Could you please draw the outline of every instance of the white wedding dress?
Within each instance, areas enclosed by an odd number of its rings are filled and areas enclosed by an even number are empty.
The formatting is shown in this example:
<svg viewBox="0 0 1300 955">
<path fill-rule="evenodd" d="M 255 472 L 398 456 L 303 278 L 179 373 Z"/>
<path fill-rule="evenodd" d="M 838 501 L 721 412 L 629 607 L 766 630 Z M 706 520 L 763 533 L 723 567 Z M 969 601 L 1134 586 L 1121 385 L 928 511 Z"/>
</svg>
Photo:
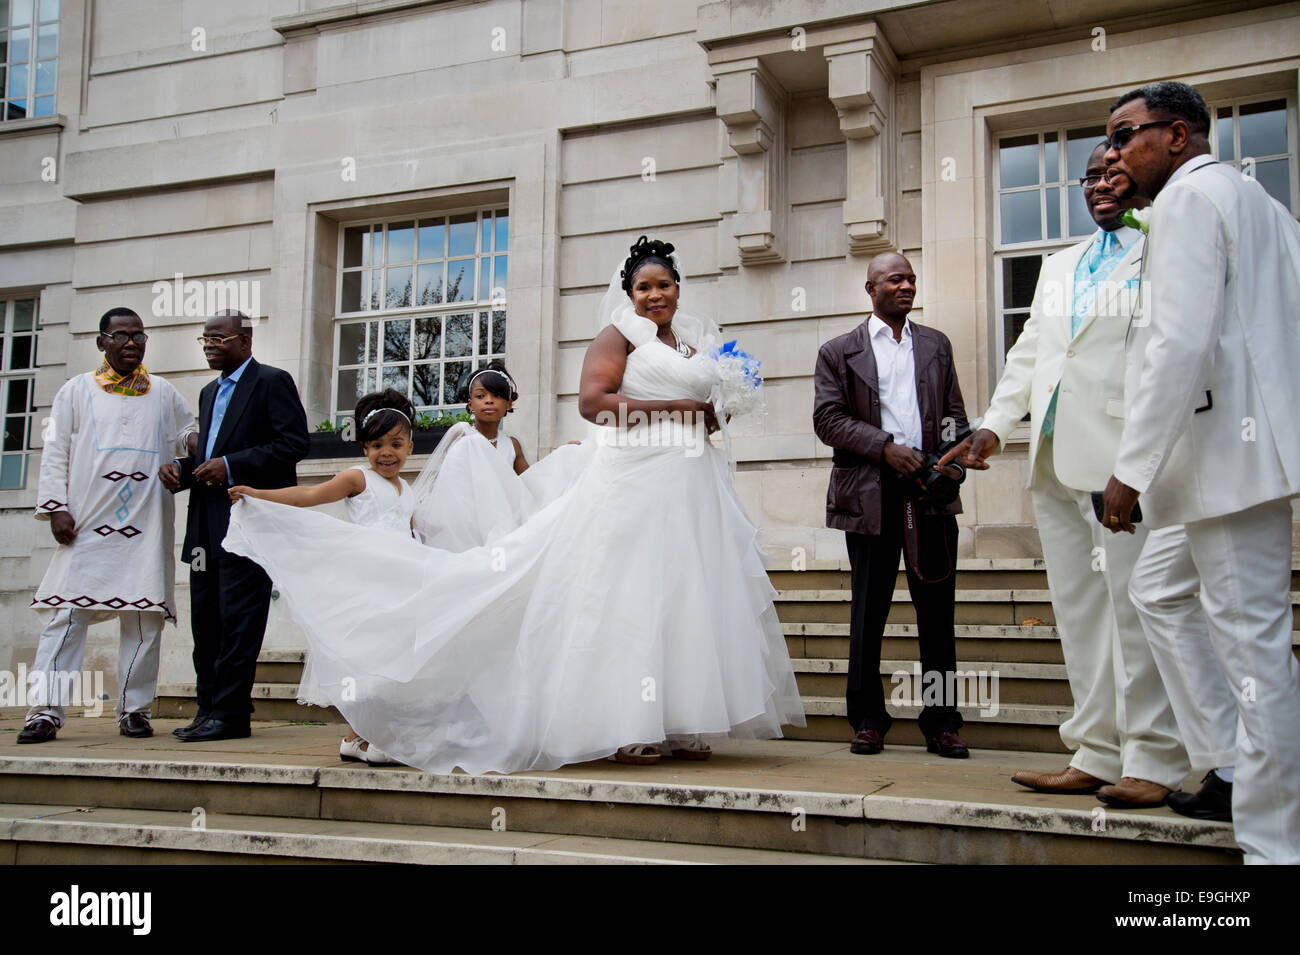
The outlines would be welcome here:
<svg viewBox="0 0 1300 955">
<path fill-rule="evenodd" d="M 438 519 L 450 526 L 454 546 L 479 539 L 483 545 L 457 552 L 253 498 L 236 503 L 224 547 L 264 566 L 310 641 L 318 686 L 362 737 L 403 762 L 430 772 L 543 770 L 611 755 L 618 747 L 701 733 L 756 738 L 780 737 L 782 724 L 804 725 L 803 709 L 752 523 L 738 501 L 724 453 L 674 422 L 655 422 L 624 441 L 597 440 L 561 448 L 515 479 L 495 447 L 477 434 L 463 435 L 447 453 L 436 482 L 446 491 Z M 657 339 L 653 322 L 623 308 L 614 323 L 632 344 L 620 393 L 639 399 L 707 399 L 716 376 L 700 327 L 685 328 L 681 336 L 700 351 L 688 359 Z"/>
</svg>

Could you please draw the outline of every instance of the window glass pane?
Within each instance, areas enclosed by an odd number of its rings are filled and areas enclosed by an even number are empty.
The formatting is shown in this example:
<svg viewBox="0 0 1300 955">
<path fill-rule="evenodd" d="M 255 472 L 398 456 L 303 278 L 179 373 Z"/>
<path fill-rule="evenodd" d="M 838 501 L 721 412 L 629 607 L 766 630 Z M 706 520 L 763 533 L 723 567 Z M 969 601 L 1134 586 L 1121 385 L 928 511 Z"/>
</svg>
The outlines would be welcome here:
<svg viewBox="0 0 1300 955">
<path fill-rule="evenodd" d="M 443 369 L 443 377 L 442 404 L 454 404 L 458 402 L 458 394 L 460 379 L 467 374 L 470 368 L 470 363 L 466 361 L 455 361 L 445 363 Z"/>
<path fill-rule="evenodd" d="M 450 357 L 468 356 L 472 354 L 473 338 L 473 316 L 469 314 L 455 314 L 447 317 L 446 324 L 445 354 Z"/>
<path fill-rule="evenodd" d="M 473 213 L 465 213 L 451 217 L 449 231 L 449 256 L 471 255 L 476 252 L 475 242 L 477 216 Z"/>
<path fill-rule="evenodd" d="M 8 96 L 13 99 L 25 99 L 27 94 L 28 76 L 28 67 L 24 65 L 14 65 L 10 67 L 8 86 Z"/>
<path fill-rule="evenodd" d="M 9 362 L 7 366 L 7 370 L 17 370 L 29 368 L 33 366 L 32 346 L 33 336 L 18 336 L 10 339 Z"/>
<path fill-rule="evenodd" d="M 1069 220 L 1070 237 L 1076 237 L 1090 235 L 1097 228 L 1084 199 L 1082 189 L 1076 183 L 1068 188 Z"/>
<path fill-rule="evenodd" d="M 366 264 L 365 258 L 367 227 L 345 227 L 343 245 L 343 267 L 354 267 Z"/>
<path fill-rule="evenodd" d="M 408 265 L 396 268 L 387 268 L 386 275 L 385 308 L 397 308 L 410 306 L 412 302 L 413 267 Z"/>
<path fill-rule="evenodd" d="M 53 95 L 36 97 L 33 102 L 32 116 L 44 116 L 53 115 Z"/>
<path fill-rule="evenodd" d="M 414 223 L 410 221 L 392 223 L 388 224 L 388 251 L 387 264 L 409 262 L 414 260 Z"/>
<path fill-rule="evenodd" d="M 1039 152 L 1037 135 L 1001 139 L 999 152 L 1000 174 L 1000 183 L 1002 188 L 1032 185 L 1039 183 Z"/>
<path fill-rule="evenodd" d="M 361 285 L 363 273 L 359 272 L 344 272 L 342 280 L 340 311 L 345 313 L 360 311 L 362 307 L 361 302 Z"/>
<path fill-rule="evenodd" d="M 490 251 L 492 238 L 491 219 L 490 213 L 484 212 L 481 219 L 480 243 L 479 250 L 485 252 Z"/>
<path fill-rule="evenodd" d="M 55 87 L 56 60 L 45 60 L 37 62 L 36 69 L 36 86 L 35 93 L 40 94 L 48 94 L 53 92 Z"/>
<path fill-rule="evenodd" d="M 476 353 L 482 355 L 488 351 L 489 333 L 489 313 L 485 311 L 478 313 L 478 332 Z"/>
<path fill-rule="evenodd" d="M 442 366 L 438 364 L 423 364 L 414 366 L 412 386 L 412 401 L 417 406 L 432 406 L 440 404 L 439 398 L 440 388 L 439 374 Z"/>
<path fill-rule="evenodd" d="M 357 399 L 366 393 L 362 390 L 364 386 L 364 375 L 356 370 L 344 370 L 338 372 L 337 401 L 337 410 L 344 411 L 354 408 Z"/>
<path fill-rule="evenodd" d="M 35 299 L 14 300 L 12 331 L 33 331 L 35 307 Z"/>
<path fill-rule="evenodd" d="M 507 281 L 507 256 L 497 256 L 495 259 L 495 273 L 493 281 L 493 299 L 504 300 L 508 286 Z"/>
<path fill-rule="evenodd" d="M 1220 107 L 1217 112 L 1216 122 L 1217 144 L 1217 158 L 1222 161 L 1229 161 L 1236 160 L 1233 129 L 1234 129 L 1233 111 L 1231 107 Z"/>
<path fill-rule="evenodd" d="M 366 323 L 356 322 L 340 325 L 340 333 L 338 363 L 344 365 L 361 364 L 365 362 Z"/>
<path fill-rule="evenodd" d="M 443 263 L 436 263 L 417 266 L 417 294 L 415 304 L 420 305 L 433 305 L 442 303 L 443 271 Z"/>
<path fill-rule="evenodd" d="M 1093 150 L 1106 136 L 1105 126 L 1092 126 L 1067 131 L 1067 179 L 1079 179 L 1086 173 L 1087 161 Z"/>
<path fill-rule="evenodd" d="M 410 365 L 396 366 L 385 366 L 383 370 L 383 388 L 392 388 L 405 395 L 410 395 L 409 377 L 410 371 Z"/>
<path fill-rule="evenodd" d="M 1003 304 L 1005 308 L 1027 308 L 1031 306 L 1043 259 L 1039 254 L 1029 256 L 1009 257 L 1003 259 Z"/>
<path fill-rule="evenodd" d="M 1046 190 L 1047 239 L 1061 238 L 1060 190 L 1054 187 Z"/>
<path fill-rule="evenodd" d="M 19 26 L 30 24 L 32 21 L 33 5 L 32 0 L 11 0 L 10 4 L 11 18 L 12 25 Z"/>
<path fill-rule="evenodd" d="M 1028 313 L 1023 312 L 1004 316 L 1004 357 L 1015 343 L 1022 331 L 1029 317 Z"/>
<path fill-rule="evenodd" d="M 479 301 L 487 301 L 490 297 L 491 259 L 486 257 L 478 260 L 478 290 L 477 297 Z"/>
<path fill-rule="evenodd" d="M 496 354 L 503 354 L 505 350 L 506 312 L 499 310 L 493 312 L 492 325 L 492 338 L 491 351 Z"/>
<path fill-rule="evenodd" d="M 369 264 L 377 265 L 383 263 L 383 233 L 381 228 L 375 228 L 372 234 L 371 249 L 369 260 Z"/>
<path fill-rule="evenodd" d="M 404 320 L 384 321 L 383 326 L 384 343 L 383 354 L 383 362 L 407 361 L 410 357 L 410 342 L 411 322 L 408 318 Z"/>
<path fill-rule="evenodd" d="M 1000 196 L 1001 210 L 1001 240 L 1003 244 L 1041 240 L 1040 192 L 1036 191 L 1007 194 Z"/>
<path fill-rule="evenodd" d="M 39 18 L 41 22 L 47 22 L 57 20 L 59 16 L 60 6 L 59 0 L 40 0 L 39 11 Z"/>
<path fill-rule="evenodd" d="M 506 251 L 508 248 L 508 215 L 507 210 L 497 210 L 494 221 L 495 241 L 494 250 L 498 252 Z"/>
<path fill-rule="evenodd" d="M 15 455 L 4 455 L 0 460 L 0 488 L 7 489 L 20 489 L 25 487 L 26 454 L 17 454 Z"/>
<path fill-rule="evenodd" d="M 1255 157 L 1287 153 L 1285 101 L 1272 101 L 1241 106 L 1239 112 L 1242 157 Z"/>
<path fill-rule="evenodd" d="M 1289 159 L 1278 159 L 1260 162 L 1255 165 L 1255 177 L 1270 195 L 1281 203 L 1289 210 L 1291 206 L 1291 196 Z"/>
<path fill-rule="evenodd" d="M 48 25 L 40 27 L 37 32 L 37 58 L 56 57 L 57 51 L 58 25 Z"/>
<path fill-rule="evenodd" d="M 1059 133 L 1052 132 L 1044 135 L 1044 166 L 1046 182 L 1060 181 L 1061 176 L 1059 160 Z"/>
<path fill-rule="evenodd" d="M 25 441 L 26 435 L 25 431 L 28 418 L 24 416 L 8 416 L 5 418 L 3 446 L 3 451 L 21 451 L 26 449 Z"/>
<path fill-rule="evenodd" d="M 9 41 L 10 48 L 8 60 L 12 63 L 24 63 L 30 60 L 31 56 L 30 44 L 31 40 L 31 29 L 21 29 L 10 32 Z"/>
<path fill-rule="evenodd" d="M 418 254 L 420 259 L 424 260 L 445 257 L 445 228 L 441 220 L 421 220 L 418 231 Z"/>
<path fill-rule="evenodd" d="M 21 412 L 30 410 L 27 404 L 30 379 L 13 379 L 8 384 L 8 390 L 6 410 L 12 412 Z"/>
<path fill-rule="evenodd" d="M 27 117 L 26 99 L 18 99 L 8 101 L 6 108 L 6 119 L 19 119 Z"/>
<path fill-rule="evenodd" d="M 436 317 L 415 319 L 415 336 L 413 345 L 414 351 L 412 356 L 416 359 L 427 359 L 441 357 L 441 319 Z"/>
<path fill-rule="evenodd" d="M 474 269 L 474 259 L 449 261 L 446 302 L 468 301 L 473 297 Z"/>
</svg>

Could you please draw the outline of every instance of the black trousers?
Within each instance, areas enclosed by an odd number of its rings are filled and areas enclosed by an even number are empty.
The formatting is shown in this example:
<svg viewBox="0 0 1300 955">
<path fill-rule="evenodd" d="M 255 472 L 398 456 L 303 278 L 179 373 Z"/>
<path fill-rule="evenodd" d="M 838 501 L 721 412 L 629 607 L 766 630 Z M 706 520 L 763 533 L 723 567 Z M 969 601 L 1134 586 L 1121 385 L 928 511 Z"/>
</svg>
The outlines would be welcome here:
<svg viewBox="0 0 1300 955">
<path fill-rule="evenodd" d="M 855 732 L 872 728 L 884 735 L 893 723 L 886 709 L 880 666 L 882 638 L 891 606 L 901 551 L 904 552 L 904 496 L 899 482 L 891 473 L 882 475 L 882 524 L 879 536 L 845 532 L 853 580 L 847 701 L 847 716 Z M 916 613 L 920 661 L 924 679 L 942 680 L 941 705 L 925 705 L 919 716 L 920 730 L 928 738 L 944 731 L 956 732 L 964 723 L 956 708 L 954 672 L 956 668 L 954 613 L 958 527 L 955 516 L 917 514 L 917 567 L 912 566 L 910 555 L 905 562 L 909 590 Z"/>
<path fill-rule="evenodd" d="M 272 588 L 270 579 L 259 565 L 248 559 L 230 554 L 216 546 L 209 550 L 204 571 L 191 568 L 190 578 L 192 607 L 191 618 L 194 643 L 193 659 L 196 675 L 198 711 L 202 714 L 238 723 L 247 723 L 253 710 L 251 695 L 258 657 L 264 636 Z"/>
</svg>

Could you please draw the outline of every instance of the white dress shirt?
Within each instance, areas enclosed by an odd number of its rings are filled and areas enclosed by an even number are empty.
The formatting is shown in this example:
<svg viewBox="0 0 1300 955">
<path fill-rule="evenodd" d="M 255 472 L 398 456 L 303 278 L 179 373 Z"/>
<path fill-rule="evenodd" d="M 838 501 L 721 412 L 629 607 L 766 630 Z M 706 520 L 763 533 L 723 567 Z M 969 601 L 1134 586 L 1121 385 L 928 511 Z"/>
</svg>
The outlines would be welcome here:
<svg viewBox="0 0 1300 955">
<path fill-rule="evenodd" d="M 900 341 L 894 341 L 893 330 L 882 320 L 873 314 L 868 318 L 868 335 L 877 366 L 882 429 L 892 434 L 895 443 L 917 449 L 922 447 L 922 428 L 916 391 L 913 340 L 910 322 L 905 320 Z"/>
</svg>

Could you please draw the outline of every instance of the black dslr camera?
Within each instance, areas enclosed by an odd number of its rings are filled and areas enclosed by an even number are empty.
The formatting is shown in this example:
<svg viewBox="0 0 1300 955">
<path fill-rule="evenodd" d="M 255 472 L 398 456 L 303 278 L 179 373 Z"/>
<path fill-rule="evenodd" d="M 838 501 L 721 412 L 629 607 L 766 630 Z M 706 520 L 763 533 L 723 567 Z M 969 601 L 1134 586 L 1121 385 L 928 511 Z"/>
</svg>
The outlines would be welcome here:
<svg viewBox="0 0 1300 955">
<path fill-rule="evenodd" d="M 958 471 L 958 476 L 954 478 L 943 472 L 934 470 L 934 466 L 947 452 L 970 436 L 972 430 L 968 427 L 950 441 L 946 442 L 935 452 L 918 451 L 924 461 L 922 470 L 918 475 L 911 476 L 895 471 L 906 494 L 920 500 L 927 500 L 938 506 L 944 506 L 956 500 L 967 473 L 965 468 L 955 459 L 944 467 Z"/>
</svg>

